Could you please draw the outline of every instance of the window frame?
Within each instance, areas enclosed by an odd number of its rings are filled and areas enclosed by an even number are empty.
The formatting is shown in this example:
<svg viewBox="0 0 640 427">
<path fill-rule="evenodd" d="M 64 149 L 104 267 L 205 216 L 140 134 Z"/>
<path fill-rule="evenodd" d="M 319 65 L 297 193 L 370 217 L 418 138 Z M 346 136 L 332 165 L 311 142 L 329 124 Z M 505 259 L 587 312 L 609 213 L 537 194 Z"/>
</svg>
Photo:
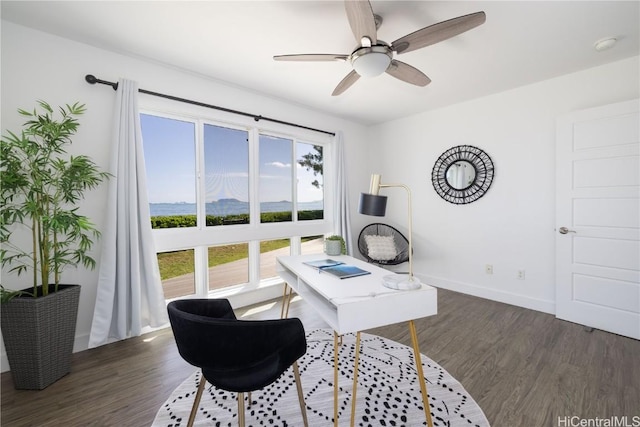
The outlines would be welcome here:
<svg viewBox="0 0 640 427">
<path fill-rule="evenodd" d="M 292 255 L 300 254 L 301 236 L 329 234 L 334 228 L 334 206 L 336 178 L 334 138 L 329 135 L 269 122 L 257 122 L 250 118 L 188 105 L 176 111 L 176 105 L 141 97 L 139 113 L 194 123 L 196 127 L 195 138 L 195 161 L 197 226 L 181 228 L 154 229 L 152 233 L 157 253 L 189 249 L 194 249 L 195 294 L 188 296 L 209 297 L 227 293 L 232 289 L 234 293 L 243 293 L 283 283 L 279 278 L 260 281 L 260 241 L 289 238 Z M 249 141 L 249 187 L 250 223 L 207 227 L 205 223 L 204 184 L 204 124 L 247 131 Z M 292 220 L 284 222 L 260 223 L 260 187 L 259 134 L 292 140 Z M 295 169 L 297 165 L 297 142 L 323 146 L 323 220 L 298 220 L 298 184 Z M 221 289 L 209 291 L 208 274 L 208 246 L 248 242 L 249 256 L 249 282 Z"/>
</svg>

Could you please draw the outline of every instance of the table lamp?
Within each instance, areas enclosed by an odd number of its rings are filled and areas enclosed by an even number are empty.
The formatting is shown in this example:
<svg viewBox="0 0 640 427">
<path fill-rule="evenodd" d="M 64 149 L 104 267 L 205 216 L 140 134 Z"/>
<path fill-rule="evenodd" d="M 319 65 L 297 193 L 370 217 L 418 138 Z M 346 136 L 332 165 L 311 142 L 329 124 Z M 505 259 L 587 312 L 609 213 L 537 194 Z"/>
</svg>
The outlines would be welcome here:
<svg viewBox="0 0 640 427">
<path fill-rule="evenodd" d="M 413 275 L 413 265 L 412 260 L 413 256 L 412 241 L 412 208 L 411 193 L 409 187 L 403 184 L 381 184 L 381 174 L 372 174 L 369 193 L 361 193 L 358 212 L 362 214 L 374 216 L 385 216 L 386 211 L 387 197 L 379 195 L 380 188 L 397 187 L 403 188 L 407 191 L 408 197 L 408 225 L 409 235 L 408 239 L 409 245 L 409 272 L 408 277 L 396 274 L 389 275 L 383 277 L 383 285 L 388 288 L 403 290 L 411 290 L 421 288 L 421 281 Z"/>
</svg>

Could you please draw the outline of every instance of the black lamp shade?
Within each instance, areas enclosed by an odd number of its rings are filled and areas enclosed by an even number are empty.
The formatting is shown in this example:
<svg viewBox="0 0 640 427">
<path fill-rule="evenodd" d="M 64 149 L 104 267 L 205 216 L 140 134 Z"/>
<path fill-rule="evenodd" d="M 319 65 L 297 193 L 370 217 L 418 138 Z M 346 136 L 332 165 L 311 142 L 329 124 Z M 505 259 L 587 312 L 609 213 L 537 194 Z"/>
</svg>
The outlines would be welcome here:
<svg viewBox="0 0 640 427">
<path fill-rule="evenodd" d="M 358 212 L 361 214 L 373 216 L 385 216 L 386 211 L 387 197 L 385 196 L 376 195 L 361 193 L 359 204 Z"/>
</svg>

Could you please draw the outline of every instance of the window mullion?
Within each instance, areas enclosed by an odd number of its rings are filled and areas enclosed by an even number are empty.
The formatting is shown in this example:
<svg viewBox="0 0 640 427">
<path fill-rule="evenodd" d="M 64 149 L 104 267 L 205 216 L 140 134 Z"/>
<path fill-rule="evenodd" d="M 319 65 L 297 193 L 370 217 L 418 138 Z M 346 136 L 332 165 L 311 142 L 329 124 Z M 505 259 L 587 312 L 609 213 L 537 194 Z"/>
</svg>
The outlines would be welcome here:
<svg viewBox="0 0 640 427">
<path fill-rule="evenodd" d="M 259 188 L 260 182 L 259 145 L 259 131 L 256 127 L 249 129 L 249 177 L 250 225 L 252 229 L 259 229 L 260 223 L 260 207 Z M 260 280 L 260 239 L 248 241 L 248 256 L 249 282 L 255 286 Z M 259 235 L 258 232 L 253 235 Z"/>
<path fill-rule="evenodd" d="M 203 172 L 205 170 L 204 147 L 204 124 L 202 120 L 198 120 L 196 123 L 196 148 L 195 152 L 196 156 L 196 189 L 197 227 L 203 230 L 206 226 L 206 215 L 205 180 L 206 178 Z"/>
<path fill-rule="evenodd" d="M 297 255 L 301 254 L 301 237 L 299 236 L 292 236 L 290 240 L 291 252 L 292 255 Z"/>
<path fill-rule="evenodd" d="M 259 132 L 257 128 L 251 128 L 249 131 L 249 188 L 250 214 L 250 221 L 251 227 L 257 227 L 260 223 L 260 203 L 259 192 L 260 180 L 259 147 Z"/>
<path fill-rule="evenodd" d="M 205 187 L 205 174 L 202 172 L 205 170 L 204 159 L 204 124 L 202 120 L 197 120 L 196 125 L 195 143 L 196 145 L 196 190 L 197 228 L 201 230 L 206 227 L 206 210 Z M 195 279 L 196 295 L 202 297 L 206 297 L 209 288 L 208 277 L 208 252 L 207 247 L 199 246 L 194 250 L 195 258 Z"/>
<path fill-rule="evenodd" d="M 254 284 L 254 288 L 260 281 L 260 240 L 253 240 L 249 242 L 248 249 L 248 256 L 249 260 L 248 264 L 249 268 L 249 283 Z"/>
<path fill-rule="evenodd" d="M 292 221 L 297 223 L 298 219 L 298 186 L 299 188 L 297 165 L 297 139 L 292 137 L 291 163 L 291 172 L 292 176 L 291 177 L 292 187 L 291 192 L 292 196 Z"/>
<path fill-rule="evenodd" d="M 196 295 L 200 297 L 206 297 L 208 293 L 209 285 L 208 281 L 209 277 L 208 262 L 208 248 L 203 246 L 197 246 L 194 251 L 194 269 L 195 291 Z"/>
</svg>

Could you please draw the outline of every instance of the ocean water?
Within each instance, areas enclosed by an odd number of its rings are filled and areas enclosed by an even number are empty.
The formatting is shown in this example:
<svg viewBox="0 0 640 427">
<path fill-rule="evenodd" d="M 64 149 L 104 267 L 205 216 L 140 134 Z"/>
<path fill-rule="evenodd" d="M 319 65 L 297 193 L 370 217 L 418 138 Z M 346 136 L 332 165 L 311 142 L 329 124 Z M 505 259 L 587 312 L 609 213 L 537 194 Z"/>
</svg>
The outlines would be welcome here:
<svg viewBox="0 0 640 427">
<path fill-rule="evenodd" d="M 249 203 L 240 201 L 235 199 L 225 199 L 206 204 L 206 215 L 224 216 L 249 213 Z M 150 203 L 150 216 L 196 215 L 196 203 Z M 292 210 L 292 203 L 288 201 L 282 201 L 278 202 L 267 202 L 261 203 L 261 212 L 286 212 Z M 303 202 L 298 204 L 298 210 L 323 210 L 323 200 L 310 202 Z"/>
</svg>

